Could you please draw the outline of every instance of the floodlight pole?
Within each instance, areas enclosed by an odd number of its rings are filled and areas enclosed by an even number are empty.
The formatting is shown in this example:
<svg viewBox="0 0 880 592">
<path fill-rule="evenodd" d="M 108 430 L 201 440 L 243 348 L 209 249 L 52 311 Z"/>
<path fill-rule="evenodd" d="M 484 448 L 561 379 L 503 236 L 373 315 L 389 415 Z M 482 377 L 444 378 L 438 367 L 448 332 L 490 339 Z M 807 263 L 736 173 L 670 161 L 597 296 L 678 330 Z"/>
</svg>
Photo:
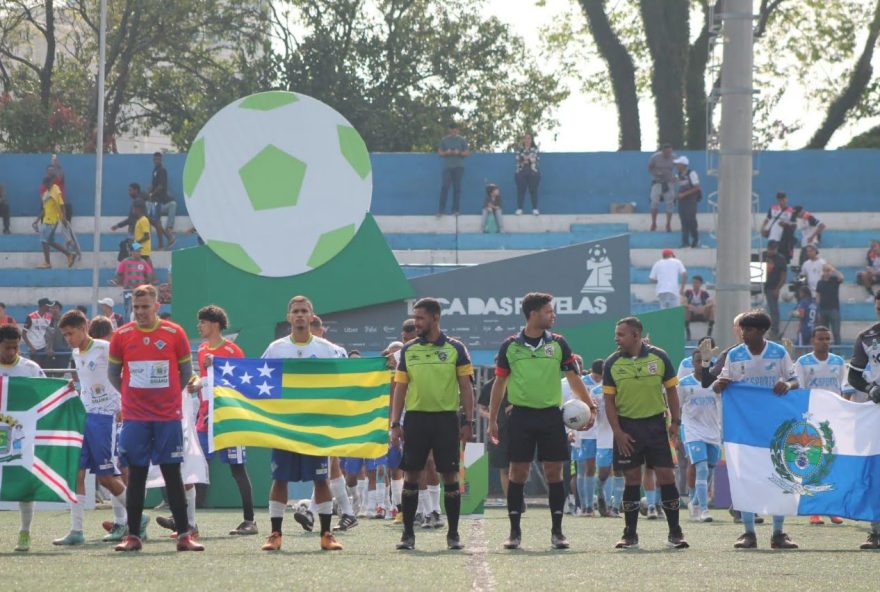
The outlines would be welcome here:
<svg viewBox="0 0 880 592">
<path fill-rule="evenodd" d="M 736 343 L 732 333 L 732 318 L 750 308 L 750 253 L 752 226 L 751 213 L 752 188 L 753 86 L 753 17 L 752 0 L 724 0 L 722 13 L 723 57 L 720 94 L 722 107 L 720 132 L 717 246 L 716 309 L 716 338 L 722 346 Z"/>
<path fill-rule="evenodd" d="M 95 192 L 93 244 L 92 285 L 92 295 L 91 302 L 94 317 L 99 314 L 98 300 L 99 296 L 99 281 L 101 245 L 100 241 L 101 235 L 100 226 L 101 222 L 104 133 L 105 50 L 106 44 L 106 0 L 100 0 L 99 54 L 97 88 L 97 114 L 96 147 Z"/>
</svg>

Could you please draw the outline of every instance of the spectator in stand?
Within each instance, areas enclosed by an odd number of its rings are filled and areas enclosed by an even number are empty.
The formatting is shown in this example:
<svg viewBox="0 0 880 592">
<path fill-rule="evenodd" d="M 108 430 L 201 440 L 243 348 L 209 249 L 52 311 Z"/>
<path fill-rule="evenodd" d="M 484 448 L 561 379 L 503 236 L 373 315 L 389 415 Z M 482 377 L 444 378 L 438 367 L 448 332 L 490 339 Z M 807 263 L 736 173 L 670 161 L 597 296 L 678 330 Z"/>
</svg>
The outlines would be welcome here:
<svg viewBox="0 0 880 592">
<path fill-rule="evenodd" d="M 685 155 L 674 160 L 677 170 L 677 191 L 678 211 L 681 224 L 681 248 L 689 247 L 695 248 L 699 247 L 699 236 L 697 218 L 697 206 L 702 197 L 699 177 L 696 172 L 689 168 L 689 160 Z"/>
<path fill-rule="evenodd" d="M 821 235 L 827 226 L 813 214 L 804 210 L 802 206 L 794 206 L 792 214 L 792 218 L 795 222 L 796 228 L 800 235 L 800 243 L 801 249 L 799 257 L 799 265 L 802 265 L 807 258 L 806 248 L 809 244 L 818 247 L 821 240 Z"/>
<path fill-rule="evenodd" d="M 866 256 L 867 266 L 865 270 L 857 273 L 857 283 L 865 287 L 869 295 L 866 302 L 874 302 L 874 296 L 873 285 L 880 283 L 880 241 L 876 240 L 872 240 Z"/>
<path fill-rule="evenodd" d="M 491 213 L 495 224 L 494 232 L 503 232 L 502 205 L 501 192 L 497 185 L 489 183 L 486 187 L 486 195 L 482 211 L 481 222 L 480 228 L 485 232 L 493 232 L 491 226 L 487 226 L 487 221 Z"/>
<path fill-rule="evenodd" d="M 765 272 L 764 293 L 767 306 L 767 311 L 771 319 L 771 327 L 770 331 L 771 339 L 779 339 L 779 300 L 780 292 L 787 279 L 787 263 L 784 256 L 778 250 L 779 243 L 775 240 L 768 240 L 767 249 L 764 254 Z"/>
<path fill-rule="evenodd" d="M 0 219 L 2 219 L 3 227 L 2 234 L 10 234 L 10 211 L 9 204 L 6 198 L 5 187 L 1 182 L 0 185 Z"/>
<path fill-rule="evenodd" d="M 60 328 L 60 321 L 62 316 L 63 304 L 56 300 L 51 303 L 49 310 L 51 317 L 51 324 L 47 331 L 47 360 L 44 367 L 61 369 L 70 367 L 71 349 L 64 338 Z"/>
<path fill-rule="evenodd" d="M 699 275 L 694 275 L 692 282 L 692 288 L 685 290 L 683 298 L 683 304 L 685 307 L 685 320 L 686 336 L 687 340 L 691 340 L 690 322 L 703 321 L 708 323 L 707 336 L 711 337 L 714 324 L 714 302 L 710 295 L 703 287 L 704 279 Z"/>
<path fill-rule="evenodd" d="M 56 242 L 55 237 L 64 216 L 64 205 L 60 188 L 53 177 L 47 175 L 40 186 L 47 188 L 42 195 L 42 213 L 40 217 L 40 222 L 39 230 L 44 258 L 44 263 L 37 266 L 38 269 L 48 269 L 52 267 L 50 260 L 50 246 L 65 255 L 68 261 L 68 267 L 72 267 L 76 260 L 76 254 L 70 251 Z"/>
<path fill-rule="evenodd" d="M 16 320 L 11 316 L 7 315 L 5 303 L 0 302 L 0 325 L 9 324 L 13 325 L 17 325 Z"/>
<path fill-rule="evenodd" d="M 532 134 L 525 132 L 516 153 L 516 160 L 515 181 L 517 189 L 517 204 L 516 215 L 522 215 L 526 190 L 528 190 L 532 206 L 532 213 L 536 216 L 540 214 L 538 207 L 538 186 L 540 182 L 539 153 Z"/>
<path fill-rule="evenodd" d="M 660 150 L 649 159 L 648 170 L 652 178 L 650 196 L 650 206 L 652 223 L 650 230 L 655 231 L 657 227 L 657 216 L 660 202 L 665 202 L 666 218 L 666 231 L 671 233 L 671 221 L 675 197 L 675 188 L 676 180 L 673 148 L 671 144 L 665 142 Z"/>
<path fill-rule="evenodd" d="M 807 284 L 814 298 L 816 294 L 816 287 L 822 276 L 822 267 L 826 264 L 825 260 L 819 257 L 819 252 L 815 245 L 807 245 L 805 248 L 807 258 L 801 266 L 801 272 L 806 278 Z M 809 340 L 805 343 L 809 344 Z"/>
<path fill-rule="evenodd" d="M 124 227 L 127 227 L 129 235 L 133 237 L 135 225 L 138 219 L 135 213 L 135 203 L 147 204 L 148 196 L 142 192 L 139 184 L 134 182 L 129 184 L 128 189 L 128 195 L 131 201 L 128 217 L 111 226 L 111 230 L 117 230 Z M 146 210 L 144 205 L 144 212 Z"/>
<path fill-rule="evenodd" d="M 151 257 L 152 245 L 150 230 L 150 221 L 146 215 L 144 205 L 136 199 L 133 203 L 132 210 L 136 219 L 133 235 L 133 242 L 140 245 L 142 258 L 152 265 Z"/>
<path fill-rule="evenodd" d="M 142 245 L 135 241 L 131 246 L 131 252 L 129 257 L 119 262 L 116 272 L 116 277 L 111 281 L 111 285 L 122 286 L 125 311 L 125 319 L 132 319 L 132 291 L 140 285 L 155 284 L 155 279 L 152 265 L 148 259 L 142 257 Z"/>
<path fill-rule="evenodd" d="M 46 361 L 47 357 L 47 344 L 48 346 L 47 333 L 52 321 L 52 316 L 50 312 L 52 301 L 47 298 L 41 298 L 38 302 L 38 309 L 28 314 L 23 327 L 22 337 L 30 353 L 30 358 L 35 362 L 42 366 Z"/>
<path fill-rule="evenodd" d="M 672 308 L 679 305 L 687 280 L 687 271 L 682 262 L 675 257 L 674 252 L 670 249 L 663 249 L 662 254 L 662 259 L 655 262 L 650 272 L 649 279 L 656 284 L 656 291 L 661 309 Z"/>
<path fill-rule="evenodd" d="M 97 301 L 100 307 L 100 314 L 109 320 L 114 331 L 128 321 L 123 320 L 123 316 L 113 310 L 115 303 L 113 299 L 108 297 L 106 297 Z"/>
<path fill-rule="evenodd" d="M 830 327 L 835 344 L 841 344 L 841 323 L 839 293 L 839 288 L 844 279 L 843 274 L 827 262 L 822 268 L 822 276 L 817 284 L 816 291 L 819 314 L 819 324 Z"/>
<path fill-rule="evenodd" d="M 441 139 L 437 153 L 443 160 L 442 183 L 437 217 L 442 216 L 445 212 L 448 193 L 451 186 L 453 195 L 452 214 L 457 216 L 460 210 L 461 184 L 464 172 L 464 159 L 470 154 L 467 140 L 460 135 L 458 124 L 451 122 L 448 126 L 448 134 Z"/>
<path fill-rule="evenodd" d="M 805 346 L 809 345 L 812 337 L 813 331 L 817 323 L 818 311 L 818 307 L 808 286 L 802 286 L 799 290 L 797 308 L 792 315 L 800 319 L 797 340 L 797 346 Z"/>
<path fill-rule="evenodd" d="M 793 231 L 795 224 L 793 221 L 793 208 L 788 206 L 788 199 L 786 193 L 782 192 L 777 192 L 776 197 L 777 203 L 770 207 L 761 228 L 761 234 L 769 240 L 778 242 L 777 249 L 782 255 L 786 257 L 786 264 L 791 258 L 791 251 L 793 236 Z"/>
<path fill-rule="evenodd" d="M 149 195 L 150 207 L 149 217 L 157 233 L 157 250 L 164 249 L 163 238 L 167 236 L 169 250 L 176 241 L 173 231 L 175 221 L 177 206 L 176 202 L 168 191 L 167 171 L 162 164 L 162 156 L 161 152 L 155 152 L 153 156 L 154 167 Z M 167 226 L 163 229 L 161 218 L 163 214 L 167 216 Z"/>
</svg>

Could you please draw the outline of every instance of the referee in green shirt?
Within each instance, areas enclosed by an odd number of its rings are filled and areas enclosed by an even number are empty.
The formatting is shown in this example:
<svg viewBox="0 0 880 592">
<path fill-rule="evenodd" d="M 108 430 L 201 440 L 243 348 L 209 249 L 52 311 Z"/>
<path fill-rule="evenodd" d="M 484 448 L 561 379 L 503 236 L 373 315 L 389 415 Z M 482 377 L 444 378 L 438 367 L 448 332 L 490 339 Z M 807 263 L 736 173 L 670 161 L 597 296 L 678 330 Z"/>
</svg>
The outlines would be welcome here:
<svg viewBox="0 0 880 592">
<path fill-rule="evenodd" d="M 653 468 L 661 491 L 661 502 L 667 519 L 669 530 L 667 544 L 669 548 L 688 548 L 679 524 L 679 493 L 675 483 L 670 440 L 675 438 L 681 424 L 676 371 L 665 351 L 644 342 L 642 338 L 643 324 L 635 317 L 627 317 L 618 321 L 615 330 L 615 340 L 619 350 L 606 359 L 602 383 L 607 417 L 614 435 L 613 463 L 615 470 L 623 471 L 625 482 L 622 504 L 626 525 L 622 539 L 615 545 L 618 549 L 638 549 L 637 525 L 641 493 L 642 465 Z M 667 408 L 671 416 L 671 422 L 668 428 L 666 422 Z"/>
<path fill-rule="evenodd" d="M 562 398 L 560 371 L 564 372 L 575 395 L 589 406 L 593 412 L 590 424 L 595 420 L 597 408 L 578 373 L 571 349 L 563 337 L 549 331 L 555 320 L 551 294 L 527 293 L 522 302 L 522 311 L 526 319 L 526 326 L 520 333 L 505 340 L 498 353 L 496 365 L 496 379 L 491 393 L 489 427 L 489 438 L 498 442 L 498 416 L 505 389 L 512 408 L 508 421 L 509 458 L 510 462 L 507 500 L 511 534 L 504 544 L 505 549 L 518 549 L 521 543 L 520 519 L 524 508 L 524 485 L 528 478 L 529 468 L 537 449 L 537 457 L 542 464 L 549 491 L 549 504 L 552 518 L 551 545 L 558 549 L 567 549 L 569 544 L 561 529 L 566 494 L 563 482 L 563 464 L 569 461 L 569 445 L 561 410 Z"/>
<path fill-rule="evenodd" d="M 474 395 L 471 379 L 473 368 L 466 348 L 460 341 L 447 337 L 440 329 L 441 307 L 435 298 L 423 298 L 415 303 L 412 317 L 415 322 L 417 338 L 407 342 L 401 350 L 395 378 L 395 389 L 391 419 L 391 445 L 400 446 L 402 413 L 406 409 L 403 431 L 403 457 L 400 467 L 405 473 L 402 495 L 404 531 L 397 550 L 413 550 L 415 545 L 414 524 L 418 503 L 419 483 L 428 457 L 432 452 L 436 469 L 443 477 L 445 507 L 448 519 L 447 547 L 452 550 L 463 549 L 458 530 L 460 510 L 459 460 L 460 454 L 459 441 L 466 442 L 471 438 L 474 422 Z M 463 410 L 463 416 L 458 415 L 459 405 Z"/>
</svg>

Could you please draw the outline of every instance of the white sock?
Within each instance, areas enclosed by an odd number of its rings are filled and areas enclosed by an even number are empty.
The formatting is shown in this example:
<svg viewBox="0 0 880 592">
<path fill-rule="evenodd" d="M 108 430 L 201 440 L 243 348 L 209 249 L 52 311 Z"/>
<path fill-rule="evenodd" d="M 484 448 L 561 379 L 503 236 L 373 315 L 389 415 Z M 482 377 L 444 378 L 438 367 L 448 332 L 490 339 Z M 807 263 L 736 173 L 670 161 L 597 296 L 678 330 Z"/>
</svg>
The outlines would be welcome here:
<svg viewBox="0 0 880 592">
<path fill-rule="evenodd" d="M 187 503 L 187 512 L 188 528 L 196 527 L 196 521 L 195 517 L 196 509 L 196 488 L 194 486 L 189 489 L 185 490 L 185 492 Z M 178 532 L 183 532 L 178 524 L 177 524 Z"/>
<path fill-rule="evenodd" d="M 436 485 L 428 485 L 427 490 L 429 495 L 430 507 L 430 511 L 440 513 L 440 505 L 439 501 L 440 497 L 440 484 Z"/>
<path fill-rule="evenodd" d="M 269 504 L 268 509 L 270 518 L 283 518 L 286 507 L 286 504 L 272 500 L 269 500 Z"/>
<path fill-rule="evenodd" d="M 123 525 L 127 524 L 126 497 L 126 490 L 125 489 L 117 496 L 111 496 L 111 506 L 113 511 L 115 524 Z"/>
<path fill-rule="evenodd" d="M 352 504 L 360 508 L 360 504 L 358 498 L 358 494 L 356 486 L 354 487 L 350 487 L 346 486 L 346 490 L 348 494 L 349 500 L 350 498 Z"/>
<path fill-rule="evenodd" d="M 391 481 L 391 503 L 395 506 L 399 506 L 402 502 L 402 494 L 404 479 L 395 479 Z"/>
<path fill-rule="evenodd" d="M 333 505 L 332 500 L 323 502 L 316 505 L 317 514 L 332 514 Z"/>
<path fill-rule="evenodd" d="M 340 513 L 344 515 L 352 515 L 353 513 L 352 507 L 346 490 L 344 477 L 341 476 L 329 481 L 329 486 L 332 494 L 339 506 Z"/>
<path fill-rule="evenodd" d="M 314 488 L 313 488 L 308 508 L 308 512 L 310 512 L 313 516 L 317 513 L 318 513 L 317 509 L 317 505 L 315 499 Z"/>
<path fill-rule="evenodd" d="M 71 531 L 81 532 L 83 531 L 85 503 L 86 501 L 86 496 L 84 495 L 77 494 L 76 498 L 77 500 L 77 504 L 71 504 Z"/>
<path fill-rule="evenodd" d="M 34 502 L 19 502 L 21 526 L 20 530 L 24 532 L 29 532 L 34 513 Z"/>
<path fill-rule="evenodd" d="M 419 489 L 419 502 L 417 512 L 423 515 L 423 516 L 430 512 L 429 506 L 428 491 Z"/>
<path fill-rule="evenodd" d="M 369 508 L 368 491 L 368 479 L 359 479 L 357 482 L 357 488 L 359 503 L 361 510 L 365 510 Z"/>
<path fill-rule="evenodd" d="M 377 482 L 376 487 L 376 503 L 377 507 L 385 508 L 386 500 L 386 486 L 384 482 Z"/>
</svg>

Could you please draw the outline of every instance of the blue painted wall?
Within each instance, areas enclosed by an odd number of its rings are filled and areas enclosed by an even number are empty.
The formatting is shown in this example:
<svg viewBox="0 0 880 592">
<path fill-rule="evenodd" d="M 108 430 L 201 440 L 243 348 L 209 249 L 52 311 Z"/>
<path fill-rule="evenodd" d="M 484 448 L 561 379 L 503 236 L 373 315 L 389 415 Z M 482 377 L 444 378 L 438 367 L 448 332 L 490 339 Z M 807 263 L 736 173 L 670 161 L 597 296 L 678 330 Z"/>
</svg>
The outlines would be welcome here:
<svg viewBox="0 0 880 592">
<path fill-rule="evenodd" d="M 838 150 L 823 151 L 763 152 L 755 160 L 760 172 L 754 179 L 755 191 L 760 194 L 762 208 L 768 208 L 778 190 L 787 191 L 793 204 L 800 204 L 813 211 L 880 211 L 880 150 Z M 646 211 L 649 181 L 645 166 L 650 153 L 630 152 L 606 152 L 602 153 L 548 153 L 542 155 L 542 179 L 539 208 L 545 213 L 607 213 L 610 202 L 636 201 L 638 211 Z M 372 155 L 374 188 L 372 211 L 375 215 L 430 214 L 436 211 L 441 172 L 439 158 L 432 154 L 383 154 Z M 506 212 L 514 209 L 513 155 L 509 154 L 475 154 L 468 159 L 463 186 L 462 212 L 469 214 L 478 213 L 482 205 L 485 183 L 494 182 L 502 188 Z M 0 183 L 5 184 L 14 215 L 35 215 L 39 208 L 37 189 L 49 155 L 0 154 Z M 134 181 L 148 189 L 152 168 L 151 155 L 106 155 L 104 162 L 103 214 L 124 216 L 128 206 L 127 184 Z M 66 190 L 78 215 L 93 214 L 94 174 L 94 155 L 59 155 L 67 177 Z M 184 212 L 181 183 L 185 154 L 167 154 L 164 158 L 169 175 L 169 185 Z M 684 152 L 703 181 L 706 194 L 717 189 L 717 178 L 705 176 L 705 152 Z"/>
</svg>

